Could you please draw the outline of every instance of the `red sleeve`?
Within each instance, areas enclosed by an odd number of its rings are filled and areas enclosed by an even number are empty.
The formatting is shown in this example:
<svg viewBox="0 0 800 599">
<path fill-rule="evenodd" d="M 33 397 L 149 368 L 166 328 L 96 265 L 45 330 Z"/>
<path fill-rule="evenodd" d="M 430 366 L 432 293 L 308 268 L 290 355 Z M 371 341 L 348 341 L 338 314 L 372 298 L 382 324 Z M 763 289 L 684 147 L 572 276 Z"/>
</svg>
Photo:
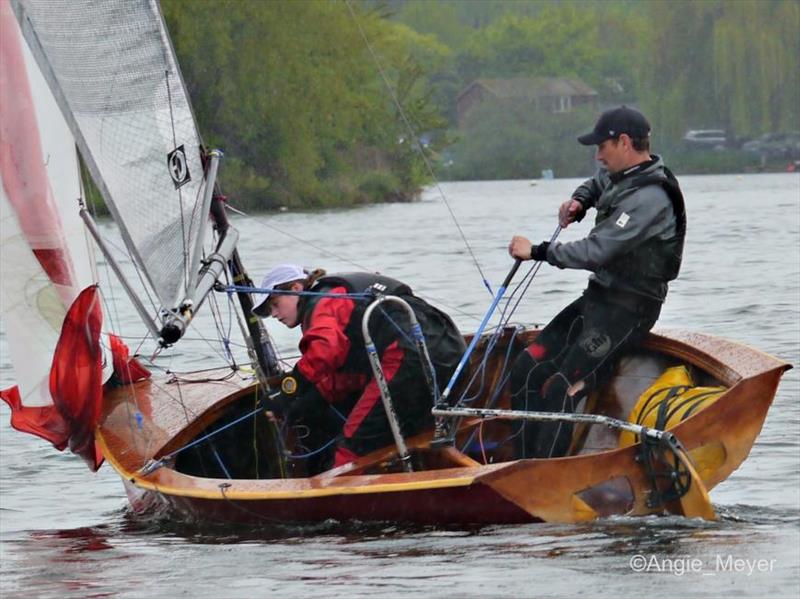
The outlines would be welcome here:
<svg viewBox="0 0 800 599">
<path fill-rule="evenodd" d="M 350 349 L 350 341 L 345 334 L 345 329 L 350 319 L 356 303 L 351 299 L 324 297 L 317 302 L 305 328 L 298 348 L 302 355 L 296 366 L 300 373 L 317 387 L 321 394 L 330 402 L 333 398 L 333 376 L 344 363 Z M 346 287 L 336 287 L 329 293 L 342 294 L 347 292 Z"/>
</svg>

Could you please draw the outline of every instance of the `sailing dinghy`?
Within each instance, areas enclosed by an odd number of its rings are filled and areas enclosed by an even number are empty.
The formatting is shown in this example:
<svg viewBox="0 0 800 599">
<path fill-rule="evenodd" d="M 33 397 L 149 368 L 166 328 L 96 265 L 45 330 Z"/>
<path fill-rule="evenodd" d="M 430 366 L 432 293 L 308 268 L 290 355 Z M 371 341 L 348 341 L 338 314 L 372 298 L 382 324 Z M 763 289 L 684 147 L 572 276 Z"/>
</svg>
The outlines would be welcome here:
<svg viewBox="0 0 800 599">
<path fill-rule="evenodd" d="M 757 438 L 787 363 L 750 348 L 708 335 L 666 331 L 650 334 L 643 346 L 622 359 L 609 383 L 589 396 L 580 414 L 512 412 L 507 387 L 507 366 L 538 331 L 503 328 L 475 336 L 461 373 L 443 399 L 434 388 L 431 403 L 437 426 L 409 439 L 398 432 L 395 444 L 319 475 L 307 472 L 305 460 L 296 457 L 303 440 L 296 430 L 281 431 L 266 414 L 263 401 L 279 384 L 281 369 L 268 334 L 251 314 L 253 289 L 236 249 L 237 234 L 225 219 L 225 208 L 214 188 L 220 153 L 204 151 L 168 34 L 156 0 L 86 1 L 2 0 L 3 178 L 3 315 L 19 384 L 1 395 L 12 408 L 12 425 L 81 455 L 94 470 L 105 460 L 120 474 L 133 510 L 205 523 L 311 522 L 331 519 L 463 525 L 487 523 L 574 522 L 615 515 L 675 514 L 712 519 L 716 516 L 707 493 L 743 463 Z M 86 247 L 99 249 L 116 273 L 151 336 L 165 347 L 178 344 L 211 291 L 222 286 L 237 297 L 255 374 L 225 365 L 186 375 L 153 376 L 134 359 L 120 339 L 103 330 L 102 300 Z M 147 293 L 143 298 L 120 268 L 81 199 L 75 145 L 110 210 Z M 511 440 L 515 419 L 560 420 L 574 424 L 572 445 L 566 458 L 514 460 Z M 384 393 L 388 416 L 396 398 Z M 31 342 L 42 361 L 29 359 Z M 49 116 L 58 119 L 58 127 L 43 122 Z M 375 295 L 374 304 L 393 299 Z"/>
</svg>

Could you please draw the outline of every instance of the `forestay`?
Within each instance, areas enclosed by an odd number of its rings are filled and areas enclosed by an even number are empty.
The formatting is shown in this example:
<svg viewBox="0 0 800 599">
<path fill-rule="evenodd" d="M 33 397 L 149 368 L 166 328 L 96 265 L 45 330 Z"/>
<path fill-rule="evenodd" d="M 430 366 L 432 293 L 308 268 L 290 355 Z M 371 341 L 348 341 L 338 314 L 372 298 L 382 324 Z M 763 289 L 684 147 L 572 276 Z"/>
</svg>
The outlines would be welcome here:
<svg viewBox="0 0 800 599">
<path fill-rule="evenodd" d="M 192 295 L 196 278 L 197 251 L 201 251 L 206 219 L 202 204 L 205 188 L 197 127 L 171 44 L 156 0 L 105 0 L 101 3 L 87 0 L 12 0 L 12 5 L 24 35 L 67 120 L 82 155 L 113 216 L 134 259 L 157 296 L 162 310 L 173 310 Z"/>
</svg>

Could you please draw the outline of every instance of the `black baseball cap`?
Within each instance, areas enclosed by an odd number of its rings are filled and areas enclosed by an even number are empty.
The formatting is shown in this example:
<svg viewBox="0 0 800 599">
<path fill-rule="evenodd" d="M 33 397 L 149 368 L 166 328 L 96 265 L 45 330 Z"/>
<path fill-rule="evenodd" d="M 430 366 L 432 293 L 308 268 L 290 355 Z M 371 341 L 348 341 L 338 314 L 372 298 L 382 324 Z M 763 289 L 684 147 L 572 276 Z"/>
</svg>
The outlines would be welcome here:
<svg viewBox="0 0 800 599">
<path fill-rule="evenodd" d="M 649 136 L 651 128 L 646 118 L 638 111 L 623 105 L 605 112 L 601 115 L 596 124 L 593 131 L 577 138 L 582 145 L 597 145 L 609 139 L 616 138 L 623 133 L 635 139 L 641 139 Z"/>
</svg>

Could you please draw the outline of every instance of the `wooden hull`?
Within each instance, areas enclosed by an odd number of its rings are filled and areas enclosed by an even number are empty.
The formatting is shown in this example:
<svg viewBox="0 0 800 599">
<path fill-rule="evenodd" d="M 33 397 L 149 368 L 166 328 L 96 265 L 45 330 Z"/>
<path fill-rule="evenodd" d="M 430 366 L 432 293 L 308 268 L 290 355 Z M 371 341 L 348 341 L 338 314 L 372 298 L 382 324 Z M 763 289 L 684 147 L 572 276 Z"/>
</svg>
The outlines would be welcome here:
<svg viewBox="0 0 800 599">
<path fill-rule="evenodd" d="M 139 470 L 150 461 L 182 447 L 213 421 L 227 406 L 253 392 L 247 381 L 184 384 L 177 402 L 176 393 L 157 381 L 144 381 L 130 388 L 117 390 L 108 395 L 98 437 L 106 458 L 122 477 L 135 511 L 159 510 L 184 519 L 205 522 L 256 524 L 270 522 L 311 522 L 328 520 L 388 521 L 451 525 L 536 522 L 574 522 L 617 514 L 640 515 L 663 512 L 683 513 L 680 501 L 655 507 L 648 506 L 651 485 L 638 459 L 639 445 L 617 449 L 615 437 L 607 431 L 591 431 L 574 456 L 554 459 L 535 459 L 483 464 L 451 448 L 430 449 L 430 432 L 409 440 L 409 446 L 436 467 L 407 474 L 382 467 L 393 462 L 391 448 L 363 457 L 356 462 L 312 477 L 255 479 L 207 478 L 185 474 L 167 465 L 144 476 Z M 685 420 L 672 429 L 693 460 L 695 469 L 708 490 L 727 478 L 747 456 L 758 435 L 787 364 L 755 350 L 714 337 L 674 332 L 650 335 L 641 355 L 622 361 L 619 371 L 604 393 L 604 414 L 624 418 L 638 395 L 657 377 L 664 363 L 687 363 L 729 389 L 716 403 Z M 141 412 L 141 426 L 131 424 L 130 413 Z M 465 433 L 479 424 L 464 422 Z"/>
</svg>

